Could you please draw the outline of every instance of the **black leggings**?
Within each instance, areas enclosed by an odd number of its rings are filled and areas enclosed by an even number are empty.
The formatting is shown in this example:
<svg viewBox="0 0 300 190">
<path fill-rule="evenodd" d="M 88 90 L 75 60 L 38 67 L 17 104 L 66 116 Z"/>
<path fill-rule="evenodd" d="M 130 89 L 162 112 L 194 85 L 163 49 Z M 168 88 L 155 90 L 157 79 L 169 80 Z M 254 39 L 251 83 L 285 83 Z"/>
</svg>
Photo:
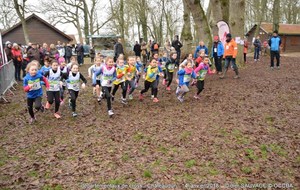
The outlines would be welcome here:
<svg viewBox="0 0 300 190">
<path fill-rule="evenodd" d="M 62 88 L 60 88 L 60 99 L 63 100 L 64 100 L 64 92 L 66 88 L 66 86 L 62 86 Z"/>
<path fill-rule="evenodd" d="M 163 69 L 164 79 L 167 79 L 167 70 L 165 69 L 164 71 Z"/>
<path fill-rule="evenodd" d="M 150 82 L 146 80 L 145 80 L 144 84 L 144 88 L 141 92 L 141 94 L 142 94 L 148 91 L 151 86 L 152 90 L 152 96 L 153 94 L 156 99 L 158 91 L 157 86 L 157 82 L 156 80 L 152 82 Z"/>
<path fill-rule="evenodd" d="M 203 81 L 199 80 L 197 82 L 197 90 L 198 88 L 197 95 L 199 95 L 201 93 L 204 88 L 204 79 Z"/>
<path fill-rule="evenodd" d="M 76 110 L 76 102 L 78 95 L 79 91 L 75 91 L 71 89 L 69 89 L 69 93 L 71 98 L 71 103 L 72 111 L 75 112 Z"/>
<path fill-rule="evenodd" d="M 30 116 L 32 117 L 30 118 L 34 118 L 33 105 L 34 102 L 35 104 L 35 108 L 38 110 L 40 110 L 42 106 L 41 100 L 42 102 L 42 97 L 38 97 L 36 98 L 27 98 L 27 104 Z"/>
<path fill-rule="evenodd" d="M 111 110 L 112 109 L 111 102 L 111 97 L 112 97 L 110 93 L 111 93 L 112 87 L 110 87 L 102 86 L 102 90 L 104 94 L 104 96 L 107 100 L 107 106 L 108 110 Z"/>
<path fill-rule="evenodd" d="M 167 71 L 168 76 L 167 80 L 168 82 L 167 86 L 168 88 L 171 84 L 173 79 L 173 72 L 171 72 Z"/>
<path fill-rule="evenodd" d="M 122 96 L 125 100 L 126 97 L 127 87 L 125 84 L 125 82 L 122 82 L 117 85 L 114 85 L 113 92 L 112 90 L 112 94 L 114 97 L 120 85 L 122 89 Z"/>
<path fill-rule="evenodd" d="M 217 72 L 222 72 L 222 58 L 217 56 L 214 56 L 215 67 L 216 67 Z"/>
<path fill-rule="evenodd" d="M 53 98 L 55 101 L 55 113 L 58 112 L 60 104 L 60 91 L 47 91 L 47 99 L 48 103 L 52 105 L 53 103 Z"/>
</svg>

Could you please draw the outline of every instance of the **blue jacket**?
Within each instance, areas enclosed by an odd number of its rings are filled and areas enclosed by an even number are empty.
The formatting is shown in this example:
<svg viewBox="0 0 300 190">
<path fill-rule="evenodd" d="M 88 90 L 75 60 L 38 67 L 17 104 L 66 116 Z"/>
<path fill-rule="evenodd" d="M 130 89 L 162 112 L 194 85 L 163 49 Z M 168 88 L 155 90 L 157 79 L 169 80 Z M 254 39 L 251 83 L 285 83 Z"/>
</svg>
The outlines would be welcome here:
<svg viewBox="0 0 300 190">
<path fill-rule="evenodd" d="M 40 88 L 36 90 L 32 90 L 27 92 L 27 98 L 35 98 L 43 96 L 43 90 L 41 84 L 41 83 L 43 80 L 43 76 L 42 74 L 38 72 L 35 76 L 31 76 L 28 72 L 26 75 L 23 80 L 23 87 L 29 86 L 27 85 L 29 84 L 33 84 L 35 86 L 40 86 Z"/>
<path fill-rule="evenodd" d="M 197 79 L 196 72 L 195 74 L 194 69 L 190 74 L 186 74 L 186 71 L 184 69 L 180 69 L 177 73 L 179 80 L 179 86 L 183 86 L 184 85 L 189 86 L 189 80 L 188 82 L 184 82 L 184 79 L 185 75 L 190 76 L 190 77 L 195 79 L 196 77 Z"/>
<path fill-rule="evenodd" d="M 163 72 L 162 68 L 159 66 L 157 66 L 158 68 L 159 73 Z M 147 71 L 148 67 L 147 66 L 144 70 L 145 73 L 147 73 Z M 156 78 L 157 81 L 159 79 L 159 75 L 157 75 Z M 152 78 L 154 74 L 151 76 L 150 74 L 150 78 Z"/>
<path fill-rule="evenodd" d="M 269 41 L 270 50 L 273 51 L 278 51 L 280 50 L 281 40 L 279 36 L 273 36 Z"/>
<path fill-rule="evenodd" d="M 142 70 L 143 64 L 140 62 L 136 62 L 136 68 L 138 71 L 139 72 L 143 71 Z"/>
<path fill-rule="evenodd" d="M 223 45 L 221 41 L 219 41 L 217 47 L 217 56 L 219 57 L 224 55 L 224 49 Z M 214 44 L 213 44 L 211 52 L 211 57 L 215 56 L 214 55 Z"/>
<path fill-rule="evenodd" d="M 194 54 L 194 58 L 197 58 L 199 56 L 197 55 L 200 50 L 203 49 L 205 50 L 205 54 L 208 55 L 208 49 L 205 45 L 203 46 L 199 46 L 201 45 L 197 46 Z"/>
</svg>

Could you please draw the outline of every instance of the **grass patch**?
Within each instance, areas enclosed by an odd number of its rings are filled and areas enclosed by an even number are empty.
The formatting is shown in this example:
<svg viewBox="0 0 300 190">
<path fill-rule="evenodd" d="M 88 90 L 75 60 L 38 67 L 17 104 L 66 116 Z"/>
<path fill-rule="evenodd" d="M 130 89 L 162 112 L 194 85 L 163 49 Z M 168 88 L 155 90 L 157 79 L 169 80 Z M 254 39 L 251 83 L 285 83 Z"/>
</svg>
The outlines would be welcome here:
<svg viewBox="0 0 300 190">
<path fill-rule="evenodd" d="M 267 115 L 266 117 L 265 115 L 265 120 L 268 125 L 273 125 L 275 120 L 275 117 Z"/>
<path fill-rule="evenodd" d="M 283 157 L 287 156 L 287 152 L 283 149 L 285 148 L 283 148 L 279 145 L 275 144 L 270 144 L 269 146 L 272 151 L 280 156 L 285 156 Z"/>
<path fill-rule="evenodd" d="M 38 177 L 38 172 L 34 170 L 29 172 L 28 171 L 28 176 L 33 177 Z"/>
<path fill-rule="evenodd" d="M 246 154 L 245 154 L 247 158 L 249 158 L 251 160 L 256 160 L 259 158 L 255 155 L 255 151 L 254 153 L 253 149 L 249 149 L 249 148 L 245 150 Z"/>
<path fill-rule="evenodd" d="M 197 162 L 193 159 L 191 160 L 189 160 L 185 162 L 185 166 L 188 168 L 189 168 L 193 167 L 196 163 Z"/>
<path fill-rule="evenodd" d="M 144 133 L 138 132 L 133 136 L 133 139 L 136 141 L 138 141 L 144 138 L 145 136 L 142 134 Z"/>
<path fill-rule="evenodd" d="M 47 186 L 44 186 L 42 190 L 63 190 L 63 187 L 61 185 L 57 185 L 53 187 L 49 185 L 45 185 Z"/>
<path fill-rule="evenodd" d="M 168 150 L 167 148 L 161 145 L 160 146 L 158 149 L 159 151 L 165 154 L 167 154 Z"/>
<path fill-rule="evenodd" d="M 185 131 L 181 134 L 180 138 L 181 140 L 185 140 L 189 138 L 191 136 L 191 132 L 189 131 Z"/>
<path fill-rule="evenodd" d="M 268 152 L 267 145 L 264 144 L 260 146 L 260 149 L 262 156 L 263 159 L 267 159 L 267 154 Z"/>
<path fill-rule="evenodd" d="M 116 185 L 120 185 L 125 184 L 125 180 L 122 178 L 115 178 L 117 179 L 112 179 L 108 181 L 107 180 L 107 184 Z"/>
<path fill-rule="evenodd" d="M 126 153 L 122 155 L 122 161 L 128 161 L 129 159 L 129 155 Z"/>
<path fill-rule="evenodd" d="M 149 170 L 145 170 L 143 173 L 143 177 L 148 178 L 152 178 L 152 172 Z"/>
<path fill-rule="evenodd" d="M 252 173 L 252 169 L 249 167 L 243 167 L 242 166 L 241 171 L 246 174 L 251 174 Z"/>
</svg>

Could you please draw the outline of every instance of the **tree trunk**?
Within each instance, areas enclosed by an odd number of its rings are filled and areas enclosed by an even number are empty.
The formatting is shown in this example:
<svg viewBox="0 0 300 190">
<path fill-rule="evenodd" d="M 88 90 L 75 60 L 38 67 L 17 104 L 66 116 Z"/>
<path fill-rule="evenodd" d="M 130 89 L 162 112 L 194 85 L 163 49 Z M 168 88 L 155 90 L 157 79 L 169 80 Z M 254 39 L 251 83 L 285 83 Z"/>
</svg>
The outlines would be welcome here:
<svg viewBox="0 0 300 190">
<path fill-rule="evenodd" d="M 200 39 L 200 36 L 208 47 L 211 47 L 212 43 L 212 37 L 210 27 L 206 16 L 201 4 L 200 5 L 200 0 L 184 0 L 188 6 L 187 6 L 191 12 L 194 20 L 196 29 L 199 36 L 194 37 L 197 39 Z"/>
<path fill-rule="evenodd" d="M 88 40 L 89 30 L 89 20 L 88 16 L 89 17 L 88 13 L 89 13 L 88 7 L 86 1 L 84 0 L 83 2 L 84 8 L 84 12 L 83 10 L 84 14 L 84 27 L 85 43 L 88 44 L 89 44 L 89 38 Z"/>
<path fill-rule="evenodd" d="M 238 37 L 240 37 L 242 41 L 245 33 L 244 30 L 244 25 L 245 5 L 245 0 L 231 0 L 230 3 L 230 13 L 229 22 L 230 30 L 233 38 Z M 236 59 L 236 63 L 239 65 L 243 65 L 244 64 L 243 59 L 243 45 L 239 45 L 238 43 L 238 54 Z"/>
<path fill-rule="evenodd" d="M 280 10 L 280 1 L 278 0 L 274 0 L 273 7 L 273 30 L 275 30 L 279 31 L 279 24 L 280 12 L 279 8 Z"/>
<path fill-rule="evenodd" d="M 234 12 L 228 12 L 230 11 L 229 7 L 231 6 L 230 3 L 232 1 L 226 0 L 220 0 L 221 6 L 222 17 L 223 21 L 227 22 L 228 24 L 229 20 L 230 13 L 235 13 L 235 8 L 236 9 L 238 9 L 238 7 L 235 7 L 234 11 L 233 9 Z"/>
<path fill-rule="evenodd" d="M 218 35 L 218 31 L 217 22 L 221 20 L 226 20 L 224 19 L 223 18 L 221 6 L 221 1 L 219 0 L 211 0 L 209 4 L 210 4 L 211 10 L 211 15 L 207 17 L 210 18 L 210 25 L 213 35 Z"/>
<path fill-rule="evenodd" d="M 76 19 L 76 26 L 79 37 L 79 40 L 82 45 L 83 43 L 83 37 L 80 23 L 79 18 L 79 9 L 80 8 L 76 7 L 76 16 L 77 14 Z"/>
<path fill-rule="evenodd" d="M 181 40 L 183 44 L 182 52 L 182 56 L 183 55 L 190 52 L 190 48 L 192 45 L 192 41 L 193 39 L 191 29 L 190 12 L 187 6 L 186 1 L 183 1 L 184 8 L 184 12 L 183 19 L 184 22 L 181 34 Z"/>
<path fill-rule="evenodd" d="M 26 0 L 23 0 L 23 5 L 19 5 L 18 2 L 18 0 L 14 0 L 14 7 L 16 11 L 19 18 L 20 18 L 22 25 L 23 32 L 24 34 L 24 38 L 27 45 L 30 41 L 28 33 L 27 25 L 25 17 L 25 4 Z"/>
<path fill-rule="evenodd" d="M 146 11 L 147 7 L 146 0 L 142 0 L 138 2 L 142 3 L 140 5 L 141 14 L 140 12 L 140 20 L 142 28 L 143 38 L 146 43 L 148 41 L 147 34 L 147 18 Z"/>
<path fill-rule="evenodd" d="M 255 31 L 254 37 L 256 37 L 258 35 L 261 23 L 263 19 L 264 14 L 266 10 L 267 0 L 262 0 L 260 6 L 258 10 L 260 10 L 258 13 L 257 20 L 258 18 L 257 22 L 258 21 L 256 30 Z"/>
</svg>

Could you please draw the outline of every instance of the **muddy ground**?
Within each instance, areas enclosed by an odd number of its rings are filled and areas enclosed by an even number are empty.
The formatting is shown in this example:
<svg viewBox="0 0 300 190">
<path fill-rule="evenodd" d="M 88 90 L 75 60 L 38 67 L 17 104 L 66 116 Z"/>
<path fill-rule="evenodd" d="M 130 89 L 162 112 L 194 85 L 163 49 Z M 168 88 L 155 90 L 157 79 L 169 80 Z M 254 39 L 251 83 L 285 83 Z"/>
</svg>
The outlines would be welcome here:
<svg viewBox="0 0 300 190">
<path fill-rule="evenodd" d="M 256 65 L 250 57 L 250 63 L 240 71 L 241 79 L 233 80 L 234 72 L 230 71 L 225 80 L 220 80 L 216 74 L 206 77 L 205 88 L 199 101 L 192 99 L 197 88 L 193 87 L 182 104 L 176 99 L 174 90 L 176 85 L 172 85 L 173 94 L 169 94 L 160 86 L 158 97 L 161 102 L 154 104 L 148 96 L 143 102 L 138 101 L 138 89 L 134 94 L 134 100 L 130 101 L 128 106 L 124 106 L 118 101 L 119 91 L 113 106 L 115 113 L 114 118 L 108 118 L 105 100 L 100 107 L 92 95 L 90 79 L 88 87 L 80 93 L 78 101 L 78 118 L 72 118 L 71 112 L 67 106 L 61 107 L 62 119 L 55 120 L 51 111 L 37 114 L 38 123 L 29 126 L 29 115 L 26 111 L 26 100 L 21 85 L 17 86 L 16 96 L 7 96 L 11 103 L 0 103 L 0 189 L 102 189 L 115 186 L 103 186 L 104 184 L 123 185 L 124 189 L 141 189 L 141 184 L 147 189 L 154 188 L 153 184 L 163 184 L 170 189 L 183 189 L 192 186 L 188 184 L 205 184 L 210 183 L 228 188 L 224 184 L 278 184 L 270 188 L 273 189 L 283 182 L 293 189 L 300 189 L 300 79 L 299 75 L 300 69 L 299 58 L 288 56 L 282 58 L 281 70 L 270 71 L 269 66 L 269 58 L 263 57 Z M 87 77 L 87 64 L 79 68 Z"/>
</svg>

